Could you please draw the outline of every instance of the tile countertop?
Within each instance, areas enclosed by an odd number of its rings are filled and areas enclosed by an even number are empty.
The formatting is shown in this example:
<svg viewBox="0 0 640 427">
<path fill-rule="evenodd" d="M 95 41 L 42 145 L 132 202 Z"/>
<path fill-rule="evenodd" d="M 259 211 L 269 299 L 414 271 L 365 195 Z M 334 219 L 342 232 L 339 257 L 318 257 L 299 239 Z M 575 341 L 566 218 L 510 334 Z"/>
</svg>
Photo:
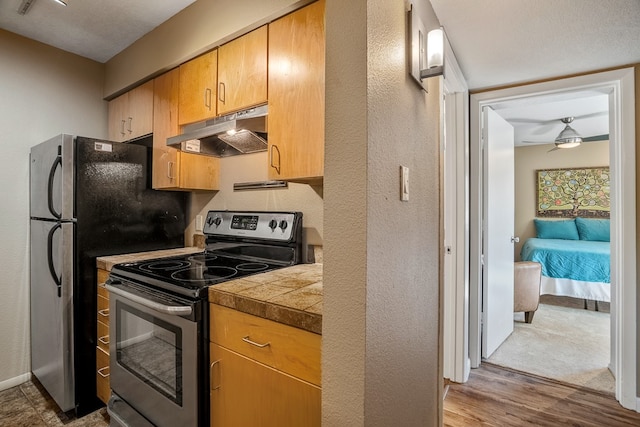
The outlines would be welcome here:
<svg viewBox="0 0 640 427">
<path fill-rule="evenodd" d="M 222 283 L 209 287 L 209 302 L 224 306 L 253 315 L 306 330 L 321 335 L 322 327 L 322 264 L 301 264 Z"/>
<path fill-rule="evenodd" d="M 149 259 L 160 258 L 183 255 L 199 252 L 203 252 L 203 249 L 196 247 L 185 247 L 181 248 L 169 249 L 135 253 L 107 256 L 103 256 L 97 257 L 96 264 L 99 269 L 110 271 L 115 264 L 140 261 Z"/>
</svg>

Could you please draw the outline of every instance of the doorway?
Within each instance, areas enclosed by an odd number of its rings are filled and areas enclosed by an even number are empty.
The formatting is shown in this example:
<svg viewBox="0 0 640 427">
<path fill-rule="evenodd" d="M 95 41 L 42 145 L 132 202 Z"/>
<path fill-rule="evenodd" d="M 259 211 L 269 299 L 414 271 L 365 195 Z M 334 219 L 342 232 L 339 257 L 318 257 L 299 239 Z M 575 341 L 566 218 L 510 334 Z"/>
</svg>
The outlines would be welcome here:
<svg viewBox="0 0 640 427">
<path fill-rule="evenodd" d="M 483 107 L 502 102 L 513 101 L 536 95 L 573 92 L 587 89 L 599 90 L 608 95 L 610 110 L 610 155 L 612 175 L 611 193 L 612 205 L 611 232 L 611 253 L 612 281 L 619 285 L 612 288 L 611 321 L 611 369 L 617 379 L 615 397 L 624 407 L 636 410 L 636 287 L 635 176 L 635 153 L 634 70 L 630 68 L 475 94 L 471 96 L 470 160 L 470 253 L 469 334 L 468 338 L 471 367 L 478 367 L 481 361 L 482 319 L 482 275 L 483 222 L 482 212 L 483 198 L 481 177 L 484 166 L 481 145 L 481 112 Z"/>
</svg>

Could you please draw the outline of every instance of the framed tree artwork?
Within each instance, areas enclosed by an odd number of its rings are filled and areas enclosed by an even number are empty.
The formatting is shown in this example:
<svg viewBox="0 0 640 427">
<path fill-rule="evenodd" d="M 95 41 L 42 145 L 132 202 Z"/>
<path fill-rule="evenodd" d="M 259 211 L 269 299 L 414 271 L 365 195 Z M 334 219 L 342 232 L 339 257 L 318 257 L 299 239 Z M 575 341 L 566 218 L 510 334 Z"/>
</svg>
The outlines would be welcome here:
<svg viewBox="0 0 640 427">
<path fill-rule="evenodd" d="M 587 168 L 543 169 L 536 171 L 536 178 L 537 217 L 561 217 L 566 218 L 585 217 L 610 218 L 610 178 L 609 167 L 593 167 Z"/>
</svg>

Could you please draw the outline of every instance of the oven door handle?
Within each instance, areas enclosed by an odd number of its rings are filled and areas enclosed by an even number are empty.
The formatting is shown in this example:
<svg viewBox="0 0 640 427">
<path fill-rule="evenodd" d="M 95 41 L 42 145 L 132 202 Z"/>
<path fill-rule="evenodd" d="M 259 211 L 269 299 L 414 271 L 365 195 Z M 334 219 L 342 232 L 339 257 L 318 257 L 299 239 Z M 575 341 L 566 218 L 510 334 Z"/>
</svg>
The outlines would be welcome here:
<svg viewBox="0 0 640 427">
<path fill-rule="evenodd" d="M 146 307 L 168 315 L 183 316 L 187 316 L 192 314 L 192 306 L 178 306 L 166 305 L 149 299 L 127 291 L 121 288 L 108 283 L 104 285 L 108 291 L 114 294 L 130 300 Z"/>
</svg>

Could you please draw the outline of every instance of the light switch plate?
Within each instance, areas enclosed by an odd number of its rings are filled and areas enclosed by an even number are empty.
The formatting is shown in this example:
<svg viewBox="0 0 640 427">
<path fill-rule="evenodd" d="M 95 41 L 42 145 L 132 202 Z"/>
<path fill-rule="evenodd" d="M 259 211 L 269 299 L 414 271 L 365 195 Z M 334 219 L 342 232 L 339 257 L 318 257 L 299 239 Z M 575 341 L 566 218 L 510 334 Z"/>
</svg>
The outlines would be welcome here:
<svg viewBox="0 0 640 427">
<path fill-rule="evenodd" d="M 400 201 L 409 201 L 409 168 L 404 166 L 400 166 Z"/>
<path fill-rule="evenodd" d="M 203 216 L 201 215 L 196 215 L 195 226 L 195 231 L 198 232 L 202 232 L 203 230 Z"/>
</svg>

